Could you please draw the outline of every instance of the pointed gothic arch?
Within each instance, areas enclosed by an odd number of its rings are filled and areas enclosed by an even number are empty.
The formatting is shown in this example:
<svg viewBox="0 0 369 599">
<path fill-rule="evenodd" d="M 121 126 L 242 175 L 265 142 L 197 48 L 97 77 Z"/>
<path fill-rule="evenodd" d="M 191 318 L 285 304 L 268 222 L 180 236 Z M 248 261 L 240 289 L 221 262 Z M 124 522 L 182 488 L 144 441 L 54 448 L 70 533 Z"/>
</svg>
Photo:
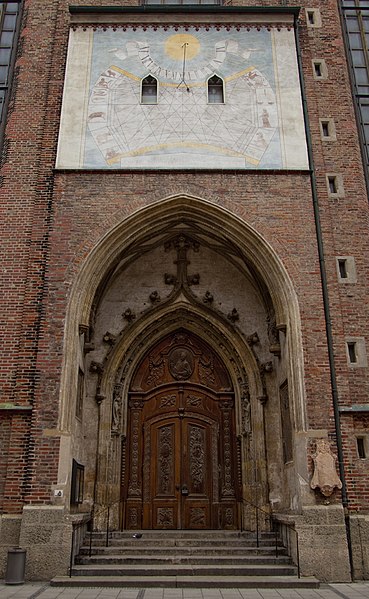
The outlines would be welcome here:
<svg viewBox="0 0 369 599">
<path fill-rule="evenodd" d="M 221 255 L 253 288 L 265 310 L 268 328 L 284 336 L 289 355 L 287 370 L 296 428 L 301 430 L 304 425 L 304 407 L 300 328 L 297 298 L 288 274 L 271 246 L 249 225 L 226 210 L 203 200 L 187 196 L 176 196 L 151 205 L 136 212 L 106 234 L 87 258 L 72 290 L 66 322 L 66 348 L 61 393 L 61 429 L 70 432 L 73 412 L 71 405 L 76 390 L 75 357 L 78 353 L 78 333 L 94 330 L 93 318 L 112 281 L 119 278 L 128 265 L 134 264 L 139 255 L 143 261 L 160 246 L 173 247 L 176 236 L 183 235 L 193 244 L 203 245 L 210 252 Z M 98 438 L 94 498 L 101 505 L 118 492 L 120 472 L 111 466 L 122 458 L 120 441 L 125 435 L 124 415 L 127 408 L 128 387 L 135 367 L 148 347 L 161 338 L 164 329 L 167 333 L 184 326 L 190 331 L 199 332 L 211 347 L 221 347 L 221 354 L 232 378 L 236 396 L 237 432 L 242 438 L 242 393 L 250 394 L 252 416 L 259 432 L 258 441 L 253 443 L 253 457 L 259 465 L 253 472 L 249 462 L 243 465 L 242 483 L 246 497 L 263 505 L 268 505 L 268 481 L 263 402 L 267 395 L 265 380 L 266 366 L 259 361 L 253 346 L 258 343 L 257 334 L 250 330 L 250 339 L 236 326 L 238 315 L 206 304 L 210 296 L 197 297 L 190 288 L 188 274 L 178 271 L 175 278 L 184 278 L 180 286 L 172 281 L 172 290 L 164 300 L 157 302 L 154 294 L 147 307 L 134 317 L 129 307 L 124 312 L 126 321 L 122 331 L 109 337 L 109 331 L 104 337 L 106 348 L 103 358 L 94 368 L 90 388 L 99 407 L 99 426 L 94 430 Z M 111 418 L 119 394 L 119 410 L 123 417 L 118 431 Z M 273 348 L 273 339 L 269 339 L 269 350 L 279 352 Z M 244 442 L 243 456 L 251 451 Z M 91 406 L 89 415 L 97 420 L 96 414 Z M 73 452 L 73 444 L 66 450 Z M 276 393 L 275 405 L 279 402 Z"/>
</svg>

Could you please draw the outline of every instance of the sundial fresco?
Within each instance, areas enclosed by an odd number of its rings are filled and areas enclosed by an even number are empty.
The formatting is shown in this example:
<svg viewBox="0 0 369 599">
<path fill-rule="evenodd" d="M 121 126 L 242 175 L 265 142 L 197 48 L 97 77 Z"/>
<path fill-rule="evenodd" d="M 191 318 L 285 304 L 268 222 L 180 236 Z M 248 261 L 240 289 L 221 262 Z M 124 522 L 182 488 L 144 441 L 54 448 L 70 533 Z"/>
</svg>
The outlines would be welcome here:
<svg viewBox="0 0 369 599">
<path fill-rule="evenodd" d="M 300 96 L 296 64 L 289 58 L 284 66 L 284 56 L 291 52 L 293 33 L 286 30 L 282 40 L 280 32 L 260 28 L 170 27 L 162 28 L 144 27 L 90 31 L 88 70 L 90 85 L 84 98 L 85 108 L 80 110 L 85 123 L 79 128 L 83 137 L 78 167 L 91 168 L 306 168 L 306 154 Z M 157 103 L 143 104 L 141 94 L 142 81 L 149 75 L 157 80 Z M 214 76 L 224 81 L 224 101 L 219 103 L 208 102 L 208 79 Z M 62 123 L 58 166 L 73 167 L 65 163 L 67 152 L 63 152 L 63 143 L 67 143 L 68 117 L 64 109 Z M 292 111 L 285 106 L 286 98 L 295 105 Z M 299 157 L 290 146 L 299 146 Z M 69 71 L 75 70 L 75 65 L 70 60 Z"/>
</svg>

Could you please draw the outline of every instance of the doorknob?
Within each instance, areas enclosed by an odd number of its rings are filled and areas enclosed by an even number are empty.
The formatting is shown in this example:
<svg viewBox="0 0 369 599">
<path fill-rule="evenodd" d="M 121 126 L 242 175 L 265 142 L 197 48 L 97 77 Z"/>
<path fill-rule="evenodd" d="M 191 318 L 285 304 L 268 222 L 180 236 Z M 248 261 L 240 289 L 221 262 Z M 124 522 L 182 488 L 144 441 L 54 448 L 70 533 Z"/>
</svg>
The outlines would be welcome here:
<svg viewBox="0 0 369 599">
<path fill-rule="evenodd" d="M 183 485 L 181 489 L 181 493 L 184 497 L 185 496 L 189 495 L 189 491 L 187 485 Z"/>
</svg>

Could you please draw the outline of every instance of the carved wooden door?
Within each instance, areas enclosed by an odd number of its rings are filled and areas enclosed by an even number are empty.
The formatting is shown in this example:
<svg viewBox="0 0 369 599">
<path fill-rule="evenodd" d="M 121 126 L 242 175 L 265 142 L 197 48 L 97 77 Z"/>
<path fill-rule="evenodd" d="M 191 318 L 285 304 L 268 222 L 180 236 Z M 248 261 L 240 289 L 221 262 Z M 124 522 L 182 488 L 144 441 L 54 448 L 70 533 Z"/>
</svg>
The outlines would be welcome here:
<svg viewBox="0 0 369 599">
<path fill-rule="evenodd" d="M 199 417 L 194 414 L 187 416 L 182 414 L 158 420 L 156 418 L 146 424 L 144 434 L 150 436 L 150 484 L 150 498 L 144 505 L 143 528 L 187 528 L 196 529 L 213 527 L 214 498 L 214 484 L 219 476 L 218 444 L 219 430 L 217 423 L 208 418 Z"/>
<path fill-rule="evenodd" d="M 207 348 L 204 356 L 204 344 L 193 335 L 178 333 L 161 342 L 149 355 L 139 368 L 131 389 L 129 403 L 129 413 L 127 469 L 124 474 L 122 490 L 125 501 L 125 528 L 180 529 L 237 528 L 237 478 L 238 468 L 235 441 L 234 402 L 232 388 L 222 362 Z"/>
</svg>

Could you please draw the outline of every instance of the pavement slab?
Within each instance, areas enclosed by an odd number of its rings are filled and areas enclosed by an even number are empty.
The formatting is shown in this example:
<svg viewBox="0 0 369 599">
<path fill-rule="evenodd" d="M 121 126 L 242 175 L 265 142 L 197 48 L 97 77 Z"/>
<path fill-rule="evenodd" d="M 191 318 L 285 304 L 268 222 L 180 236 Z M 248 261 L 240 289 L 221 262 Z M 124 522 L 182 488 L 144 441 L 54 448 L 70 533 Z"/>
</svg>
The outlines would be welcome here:
<svg viewBox="0 0 369 599">
<path fill-rule="evenodd" d="M 369 599 L 369 581 L 349 584 L 322 584 L 318 589 L 283 589 L 229 588 L 225 589 L 217 588 L 140 588 L 71 587 L 63 587 L 51 586 L 47 583 L 27 583 L 23 585 L 7 585 L 0 582 L 0 599 Z"/>
</svg>

